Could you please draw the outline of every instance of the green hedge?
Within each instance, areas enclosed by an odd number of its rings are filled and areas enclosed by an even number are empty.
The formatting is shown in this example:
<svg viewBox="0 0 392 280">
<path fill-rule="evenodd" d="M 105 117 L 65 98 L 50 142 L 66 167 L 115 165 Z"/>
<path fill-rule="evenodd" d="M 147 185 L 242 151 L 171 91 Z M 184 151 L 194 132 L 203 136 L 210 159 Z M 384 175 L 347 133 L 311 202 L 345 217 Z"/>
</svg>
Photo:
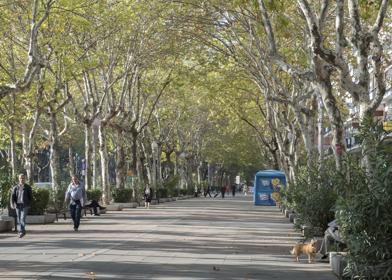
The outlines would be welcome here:
<svg viewBox="0 0 392 280">
<path fill-rule="evenodd" d="M 112 189 L 112 197 L 114 201 L 114 202 L 121 203 L 125 203 L 132 202 L 132 189 L 121 189 L 116 188 Z"/>
<path fill-rule="evenodd" d="M 91 190 L 87 190 L 87 199 L 90 200 L 94 200 L 98 202 L 101 200 L 102 195 L 102 191 L 99 189 L 89 189 Z"/>
<path fill-rule="evenodd" d="M 188 194 L 188 190 L 186 189 L 181 189 L 179 190 L 181 195 L 184 196 Z"/>
<path fill-rule="evenodd" d="M 50 194 L 48 206 L 48 210 L 58 211 L 64 207 L 65 205 L 64 206 L 65 193 L 68 187 L 68 186 L 64 185 L 59 186 L 57 190 L 58 191 L 49 190 Z"/>
<path fill-rule="evenodd" d="M 177 187 L 178 185 L 179 180 L 179 176 L 172 176 L 163 183 L 163 188 L 167 190 L 166 197 L 175 197 L 179 195 L 179 191 Z"/>
<path fill-rule="evenodd" d="M 164 198 L 168 197 L 168 190 L 164 188 L 158 188 L 157 191 L 157 197 L 160 198 Z"/>
<path fill-rule="evenodd" d="M 336 186 L 341 183 L 341 177 L 336 175 L 336 170 L 333 163 L 327 164 L 324 167 L 324 171 L 320 172 L 316 169 L 304 169 L 300 171 L 295 184 L 290 185 L 290 187 L 282 191 L 283 203 L 296 213 L 301 223 L 312 227 L 309 231 L 309 235 L 322 235 L 325 230 L 326 230 L 328 223 L 334 219 L 334 213 L 337 197 Z"/>
<path fill-rule="evenodd" d="M 10 200 L 10 195 L 13 184 L 12 178 L 7 174 L 0 174 L 0 209 L 3 208 L 7 208 L 8 205 Z"/>
<path fill-rule="evenodd" d="M 32 189 L 33 199 L 29 213 L 31 215 L 43 215 L 48 206 L 50 195 L 50 191 L 47 189 L 45 189 L 33 187 Z"/>
<path fill-rule="evenodd" d="M 336 215 L 338 222 L 339 230 L 347 244 L 348 250 L 348 265 L 345 270 L 345 275 L 353 279 L 392 279 L 392 213 L 391 209 L 392 201 L 392 158 L 390 150 L 390 144 L 386 145 L 382 143 L 383 133 L 380 126 L 372 124 L 372 119 L 367 124 L 365 119 L 365 127 L 361 129 L 362 139 L 367 141 L 368 150 L 365 151 L 371 164 L 371 168 L 362 167 L 359 162 L 349 161 L 345 163 L 348 171 L 344 177 L 344 182 L 342 185 L 342 197 L 338 200 L 336 208 Z"/>
</svg>

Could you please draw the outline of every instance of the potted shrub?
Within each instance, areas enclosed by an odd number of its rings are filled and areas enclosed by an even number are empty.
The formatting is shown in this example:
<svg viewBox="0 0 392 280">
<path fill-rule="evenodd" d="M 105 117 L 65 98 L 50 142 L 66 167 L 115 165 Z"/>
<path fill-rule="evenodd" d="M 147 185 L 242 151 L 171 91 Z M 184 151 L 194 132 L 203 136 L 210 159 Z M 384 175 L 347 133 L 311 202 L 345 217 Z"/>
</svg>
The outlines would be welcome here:
<svg viewBox="0 0 392 280">
<path fill-rule="evenodd" d="M 8 174 L 4 173 L 0 175 L 0 206 L 1 214 L 5 208 L 8 208 L 8 216 L 0 216 L 0 232 L 5 231 L 10 231 L 14 225 L 14 218 L 16 214 L 15 210 L 10 209 L 9 204 L 9 198 L 12 187 L 12 179 Z"/>
<path fill-rule="evenodd" d="M 287 218 L 293 211 L 296 213 L 296 217 L 301 219 L 302 224 L 302 228 L 306 228 L 304 232 L 305 237 L 322 236 L 329 222 L 334 219 L 334 210 L 337 199 L 337 194 L 336 187 L 341 184 L 339 176 L 334 175 L 335 171 L 334 167 L 330 166 L 326 162 L 324 168 L 321 172 L 317 168 L 311 169 L 304 169 L 299 172 L 296 184 L 291 185 L 291 187 L 283 192 L 283 198 L 282 200 L 285 212 Z"/>
<path fill-rule="evenodd" d="M 55 191 L 51 189 L 49 191 L 50 193 L 48 205 L 46 210 L 50 213 L 58 213 L 63 209 L 65 205 L 64 206 L 65 193 L 67 189 L 67 186 L 62 185 Z"/>
<path fill-rule="evenodd" d="M 50 190 L 46 189 L 34 187 L 32 189 L 33 199 L 27 218 L 27 223 L 33 224 L 36 223 L 50 223 L 54 222 L 55 218 L 55 214 L 47 214 L 45 213 L 49 203 L 50 197 Z"/>
<path fill-rule="evenodd" d="M 168 196 L 168 191 L 167 189 L 163 187 L 164 188 L 158 188 L 157 191 L 157 198 L 158 200 L 163 198 L 167 198 Z"/>
<path fill-rule="evenodd" d="M 1 211 L 6 208 L 7 208 L 9 204 L 10 194 L 12 187 L 12 178 L 7 174 L 0 174 L 0 209 Z"/>
<path fill-rule="evenodd" d="M 179 194 L 177 187 L 179 180 L 179 176 L 173 176 L 169 178 L 163 183 L 163 188 L 167 190 L 167 197 L 177 197 Z"/>
<path fill-rule="evenodd" d="M 180 195 L 182 196 L 186 196 L 187 194 L 187 189 L 180 189 Z"/>
<path fill-rule="evenodd" d="M 126 188 L 118 189 L 120 188 L 115 188 L 113 189 L 112 190 L 112 198 L 114 203 L 110 203 L 112 204 L 106 206 L 108 210 L 116 211 L 120 211 L 124 208 L 136 208 L 137 204 L 138 203 L 132 202 L 132 196 L 133 192 L 132 189 Z"/>
<path fill-rule="evenodd" d="M 99 189 L 91 189 L 87 190 L 87 199 L 90 200 L 94 200 L 98 202 L 100 202 L 102 195 L 102 191 Z"/>
</svg>

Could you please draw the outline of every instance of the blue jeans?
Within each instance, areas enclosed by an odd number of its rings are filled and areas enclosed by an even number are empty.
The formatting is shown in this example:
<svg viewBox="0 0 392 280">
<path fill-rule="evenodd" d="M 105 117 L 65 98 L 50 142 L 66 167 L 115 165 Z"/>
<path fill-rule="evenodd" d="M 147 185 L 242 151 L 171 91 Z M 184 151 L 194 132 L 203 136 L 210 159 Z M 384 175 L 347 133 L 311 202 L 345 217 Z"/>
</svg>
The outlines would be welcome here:
<svg viewBox="0 0 392 280">
<path fill-rule="evenodd" d="M 80 202 L 81 201 L 76 201 L 78 202 L 72 202 L 69 207 L 70 207 L 70 213 L 74 224 L 74 228 L 77 230 L 80 224 L 81 212 L 82 208 Z"/>
<path fill-rule="evenodd" d="M 29 207 L 24 207 L 24 205 L 22 204 L 17 204 L 16 208 L 17 220 L 18 228 L 18 232 L 23 233 L 25 233 L 26 219 L 26 215 L 27 217 Z"/>
</svg>

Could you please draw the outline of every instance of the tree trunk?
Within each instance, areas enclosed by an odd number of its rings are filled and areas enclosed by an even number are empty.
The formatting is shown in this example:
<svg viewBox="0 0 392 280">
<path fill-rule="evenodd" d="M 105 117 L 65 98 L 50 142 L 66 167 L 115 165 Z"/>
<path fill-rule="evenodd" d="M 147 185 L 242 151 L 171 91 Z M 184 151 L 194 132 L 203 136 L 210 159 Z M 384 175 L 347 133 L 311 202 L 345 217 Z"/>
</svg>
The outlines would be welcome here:
<svg viewBox="0 0 392 280">
<path fill-rule="evenodd" d="M 95 189 L 97 188 L 98 170 L 97 157 L 96 148 L 97 146 L 98 130 L 96 125 L 92 126 L 92 147 L 91 152 L 92 152 L 91 156 L 92 168 L 92 188 Z"/>
<path fill-rule="evenodd" d="M 341 115 L 336 99 L 332 91 L 332 86 L 330 77 L 331 73 L 331 70 L 329 65 L 317 56 L 313 58 L 313 64 L 315 69 L 316 77 L 317 81 L 315 82 L 315 86 L 320 94 L 330 123 L 333 136 L 332 147 L 334 154 L 335 158 L 335 162 L 337 170 L 342 170 L 342 155 L 345 150 L 344 131 L 343 121 Z"/>
<path fill-rule="evenodd" d="M 162 187 L 162 164 L 161 159 L 162 149 L 162 145 L 159 141 L 157 144 L 158 144 L 156 153 L 156 165 L 157 171 L 156 169 L 157 175 L 157 185 L 158 187 Z"/>
<path fill-rule="evenodd" d="M 84 179 L 85 189 L 87 190 L 91 188 L 91 124 L 87 122 L 86 124 L 85 122 L 85 162 Z"/>
<path fill-rule="evenodd" d="M 52 184 L 52 189 L 55 193 L 59 188 L 60 184 L 60 179 L 59 175 L 60 169 L 59 155 L 58 151 L 59 147 L 58 138 L 58 131 L 57 126 L 56 115 L 54 114 L 50 114 L 50 133 L 49 131 L 51 147 L 50 148 L 50 165 Z"/>
<path fill-rule="evenodd" d="M 123 135 L 121 130 L 117 130 L 117 142 L 116 155 L 117 153 L 116 160 L 116 188 L 124 188 L 125 186 L 126 172 L 126 168 L 125 155 L 123 141 Z"/>
<path fill-rule="evenodd" d="M 319 154 L 318 162 L 318 166 L 319 170 L 322 170 L 323 166 L 324 154 L 323 148 L 324 144 L 324 139 L 323 135 L 324 131 L 323 132 L 324 112 L 324 108 L 321 96 L 318 94 L 317 93 L 318 105 L 318 125 L 317 123 L 318 129 L 318 156 Z"/>
<path fill-rule="evenodd" d="M 104 125 L 102 122 L 99 126 L 99 136 L 98 134 L 99 142 L 99 150 L 101 162 L 101 178 L 103 197 L 102 195 L 103 202 L 105 205 L 109 204 L 111 197 L 110 190 L 110 186 L 108 182 L 108 156 L 107 151 L 106 140 L 104 132 Z"/>
<path fill-rule="evenodd" d="M 141 149 L 140 153 L 141 152 L 142 152 L 144 157 L 143 156 L 144 161 L 140 161 L 142 162 L 142 166 L 141 166 L 143 173 L 145 170 L 145 177 L 147 180 L 151 188 L 152 186 L 152 153 L 148 151 L 147 152 L 146 146 L 143 142 L 139 141 Z"/>
<path fill-rule="evenodd" d="M 175 154 L 176 155 L 174 165 L 174 173 L 175 177 L 177 175 L 179 175 L 179 156 L 181 153 L 176 151 Z"/>
<path fill-rule="evenodd" d="M 32 164 L 33 158 L 32 150 L 33 146 L 33 142 L 34 140 L 27 135 L 26 127 L 24 124 L 22 127 L 22 142 L 23 150 L 24 168 L 26 172 L 26 175 L 28 184 L 32 185 L 33 183 L 33 162 Z"/>
<path fill-rule="evenodd" d="M 15 132 L 15 127 L 13 123 L 10 123 L 9 125 L 10 139 L 10 161 L 12 178 L 16 178 L 17 169 L 16 152 Z"/>
<path fill-rule="evenodd" d="M 212 178 L 213 174 L 212 169 L 212 165 L 209 161 L 207 164 L 207 180 L 208 186 L 212 186 Z"/>
<path fill-rule="evenodd" d="M 137 162 L 139 158 L 138 155 L 138 149 L 137 151 L 138 146 L 137 141 L 138 137 L 138 133 L 135 131 L 136 132 L 131 132 L 132 138 L 131 154 L 132 158 L 131 163 L 131 169 L 134 174 L 139 173 L 137 165 L 138 164 Z"/>
<path fill-rule="evenodd" d="M 197 183 L 200 187 L 202 180 L 202 173 L 203 163 L 204 162 L 200 161 L 198 166 L 197 169 Z"/>
<path fill-rule="evenodd" d="M 336 166 L 337 170 L 342 170 L 342 155 L 345 150 L 344 131 L 344 127 L 339 108 L 337 107 L 337 103 L 335 98 L 333 95 L 329 80 L 324 82 L 319 81 L 319 84 L 321 84 L 320 91 L 327 113 L 330 123 L 333 136 L 332 144 L 332 148 L 334 152 Z"/>
<path fill-rule="evenodd" d="M 69 167 L 68 165 L 70 177 L 74 176 L 75 174 L 75 162 L 74 160 L 72 147 L 71 144 L 68 149 L 69 163 Z"/>
<path fill-rule="evenodd" d="M 312 166 L 313 162 L 315 149 L 314 146 L 314 135 L 315 129 L 313 120 L 313 116 L 309 114 L 304 116 L 299 110 L 298 108 L 295 108 L 296 117 L 300 128 L 305 148 L 307 159 L 306 157 L 308 169 Z"/>
<path fill-rule="evenodd" d="M 139 155 L 137 155 L 136 160 L 136 170 L 140 189 L 144 188 L 145 184 L 145 178 L 143 170 L 143 163 Z"/>
<path fill-rule="evenodd" d="M 158 189 L 158 185 L 157 174 L 158 174 L 157 170 L 157 166 L 158 156 L 157 157 L 158 149 L 158 143 L 157 145 L 156 141 L 152 141 L 151 144 L 152 157 L 151 172 L 151 184 L 153 191 L 154 196 L 155 196 Z"/>
</svg>

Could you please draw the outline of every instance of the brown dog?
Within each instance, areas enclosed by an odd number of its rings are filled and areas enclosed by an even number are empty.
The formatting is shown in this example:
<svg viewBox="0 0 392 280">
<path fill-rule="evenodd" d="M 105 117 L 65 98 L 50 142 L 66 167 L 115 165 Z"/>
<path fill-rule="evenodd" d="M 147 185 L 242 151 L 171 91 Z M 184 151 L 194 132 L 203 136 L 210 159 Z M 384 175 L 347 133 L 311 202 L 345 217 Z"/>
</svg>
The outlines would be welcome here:
<svg viewBox="0 0 392 280">
<path fill-rule="evenodd" d="M 316 252 L 316 242 L 318 242 L 314 239 L 313 239 L 309 242 L 311 243 L 299 244 L 295 245 L 291 251 L 290 252 L 291 254 L 295 256 L 297 262 L 299 262 L 299 257 L 302 253 L 308 255 L 308 260 L 310 264 L 314 260 Z"/>
</svg>

